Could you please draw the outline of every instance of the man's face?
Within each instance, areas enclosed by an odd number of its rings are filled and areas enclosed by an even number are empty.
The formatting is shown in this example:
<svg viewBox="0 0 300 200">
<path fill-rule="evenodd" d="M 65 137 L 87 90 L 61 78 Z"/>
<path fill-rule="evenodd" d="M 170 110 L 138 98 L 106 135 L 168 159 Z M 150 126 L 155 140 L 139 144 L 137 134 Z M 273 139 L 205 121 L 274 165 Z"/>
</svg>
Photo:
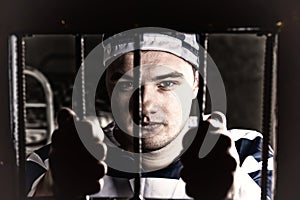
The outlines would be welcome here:
<svg viewBox="0 0 300 200">
<path fill-rule="evenodd" d="M 184 60 L 170 53 L 159 51 L 143 51 L 141 55 L 141 104 L 140 102 L 142 116 L 140 120 L 141 124 L 142 140 L 143 151 L 150 151 L 162 148 L 174 140 L 186 124 L 189 117 L 192 99 L 196 97 L 198 90 L 198 72 L 194 73 L 191 65 Z M 133 109 L 134 106 L 140 106 L 133 99 L 133 93 L 136 89 L 134 86 L 134 79 L 139 77 L 134 77 L 134 66 L 133 53 L 128 53 L 117 59 L 108 69 L 106 76 L 106 83 L 109 95 L 110 96 L 114 112 L 114 117 L 118 125 L 122 131 L 132 136 L 133 134 Z M 125 141 L 118 141 L 121 143 Z"/>
</svg>

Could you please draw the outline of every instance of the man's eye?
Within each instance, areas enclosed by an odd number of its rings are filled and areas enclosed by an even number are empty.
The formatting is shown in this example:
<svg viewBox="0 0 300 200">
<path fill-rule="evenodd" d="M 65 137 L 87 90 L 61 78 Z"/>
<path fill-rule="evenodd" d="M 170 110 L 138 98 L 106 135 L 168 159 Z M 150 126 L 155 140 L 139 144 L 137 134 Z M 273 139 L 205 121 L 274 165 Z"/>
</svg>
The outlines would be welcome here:
<svg viewBox="0 0 300 200">
<path fill-rule="evenodd" d="M 161 88 L 166 89 L 167 89 L 175 85 L 176 84 L 172 81 L 163 81 L 161 82 L 160 82 L 158 86 Z"/>
<path fill-rule="evenodd" d="M 118 82 L 117 85 L 118 88 L 122 90 L 129 90 L 133 89 L 133 82 L 129 82 L 128 80 L 128 82 L 122 81 L 123 82 Z"/>
</svg>

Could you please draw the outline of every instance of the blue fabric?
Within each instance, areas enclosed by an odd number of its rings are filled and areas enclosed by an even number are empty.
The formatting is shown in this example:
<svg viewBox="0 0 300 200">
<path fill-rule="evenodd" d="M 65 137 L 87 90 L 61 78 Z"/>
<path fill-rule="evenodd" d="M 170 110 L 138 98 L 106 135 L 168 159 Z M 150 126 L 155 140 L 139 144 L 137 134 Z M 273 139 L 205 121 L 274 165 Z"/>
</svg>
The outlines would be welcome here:
<svg viewBox="0 0 300 200">
<path fill-rule="evenodd" d="M 29 192 L 32 186 L 32 185 L 37 178 L 41 176 L 41 175 L 47 171 L 46 169 L 34 162 L 30 161 L 26 161 L 25 170 L 26 171 L 25 176 L 25 185 L 26 195 Z"/>
<path fill-rule="evenodd" d="M 150 172 L 144 173 L 142 173 L 142 177 L 162 178 L 177 179 L 181 178 L 180 177 L 180 173 L 182 168 L 183 167 L 181 162 L 180 161 L 176 161 L 167 167 L 166 168 Z M 135 178 L 135 174 L 133 173 L 122 172 L 109 167 L 107 175 L 109 176 L 122 178 L 126 178 L 130 179 Z"/>
</svg>

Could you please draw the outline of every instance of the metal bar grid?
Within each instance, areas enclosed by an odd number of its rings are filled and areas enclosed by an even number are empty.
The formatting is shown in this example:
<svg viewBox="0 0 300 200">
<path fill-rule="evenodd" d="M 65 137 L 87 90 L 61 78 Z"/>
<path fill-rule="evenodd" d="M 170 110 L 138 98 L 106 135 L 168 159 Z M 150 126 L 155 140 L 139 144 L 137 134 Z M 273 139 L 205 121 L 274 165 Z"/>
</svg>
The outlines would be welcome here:
<svg viewBox="0 0 300 200">
<path fill-rule="evenodd" d="M 273 48 L 274 42 L 274 35 L 270 34 L 270 32 L 254 28 L 256 29 L 246 29 L 242 30 L 234 29 L 228 29 L 225 31 L 214 31 L 216 30 L 205 31 L 206 36 L 212 33 L 237 33 L 244 34 L 246 33 L 269 34 L 266 47 L 265 79 L 264 88 L 264 107 L 263 120 L 264 118 L 263 127 L 264 142 L 263 145 L 263 165 L 262 174 L 263 172 L 262 181 L 262 200 L 266 199 L 267 189 L 266 175 L 267 171 L 267 162 L 266 158 L 268 149 L 269 142 L 270 132 L 270 120 L 271 115 L 267 113 L 270 112 L 271 108 L 269 104 L 273 100 L 270 98 L 272 95 L 272 83 L 270 83 L 272 79 Z M 24 120 L 26 116 L 25 110 L 19 109 L 19 141 L 20 139 L 19 147 L 20 175 L 19 173 L 20 185 L 20 190 L 22 190 L 22 184 L 24 181 L 24 173 L 23 169 L 25 168 L 25 145 Z M 18 57 L 18 66 L 22 69 L 25 64 L 25 44 L 24 40 L 18 40 L 17 46 L 22 48 L 18 48 L 18 55 L 24 55 Z M 25 84 L 25 80 L 21 80 L 17 83 L 20 90 L 18 94 L 19 99 L 23 99 L 24 100 L 19 102 L 19 108 L 25 107 L 24 102 L 25 95 L 24 94 L 25 90 L 24 86 Z M 18 70 L 18 78 L 24 76 L 22 70 Z M 25 196 L 25 193 L 20 193 L 20 197 Z M 269 80 L 269 82 L 269 83 L 265 82 Z M 80 43 L 82 42 L 80 39 Z M 203 98 L 202 96 L 199 98 Z"/>
</svg>

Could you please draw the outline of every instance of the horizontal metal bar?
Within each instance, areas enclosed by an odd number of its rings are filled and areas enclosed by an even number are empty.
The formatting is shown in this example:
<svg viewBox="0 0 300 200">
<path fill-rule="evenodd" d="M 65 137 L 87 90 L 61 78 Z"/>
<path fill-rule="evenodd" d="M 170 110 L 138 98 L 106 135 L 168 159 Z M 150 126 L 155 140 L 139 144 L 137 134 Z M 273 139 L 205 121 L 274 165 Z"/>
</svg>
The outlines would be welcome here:
<svg viewBox="0 0 300 200">
<path fill-rule="evenodd" d="M 25 106 L 27 108 L 43 108 L 47 107 L 47 104 L 43 103 L 26 103 Z"/>
</svg>

